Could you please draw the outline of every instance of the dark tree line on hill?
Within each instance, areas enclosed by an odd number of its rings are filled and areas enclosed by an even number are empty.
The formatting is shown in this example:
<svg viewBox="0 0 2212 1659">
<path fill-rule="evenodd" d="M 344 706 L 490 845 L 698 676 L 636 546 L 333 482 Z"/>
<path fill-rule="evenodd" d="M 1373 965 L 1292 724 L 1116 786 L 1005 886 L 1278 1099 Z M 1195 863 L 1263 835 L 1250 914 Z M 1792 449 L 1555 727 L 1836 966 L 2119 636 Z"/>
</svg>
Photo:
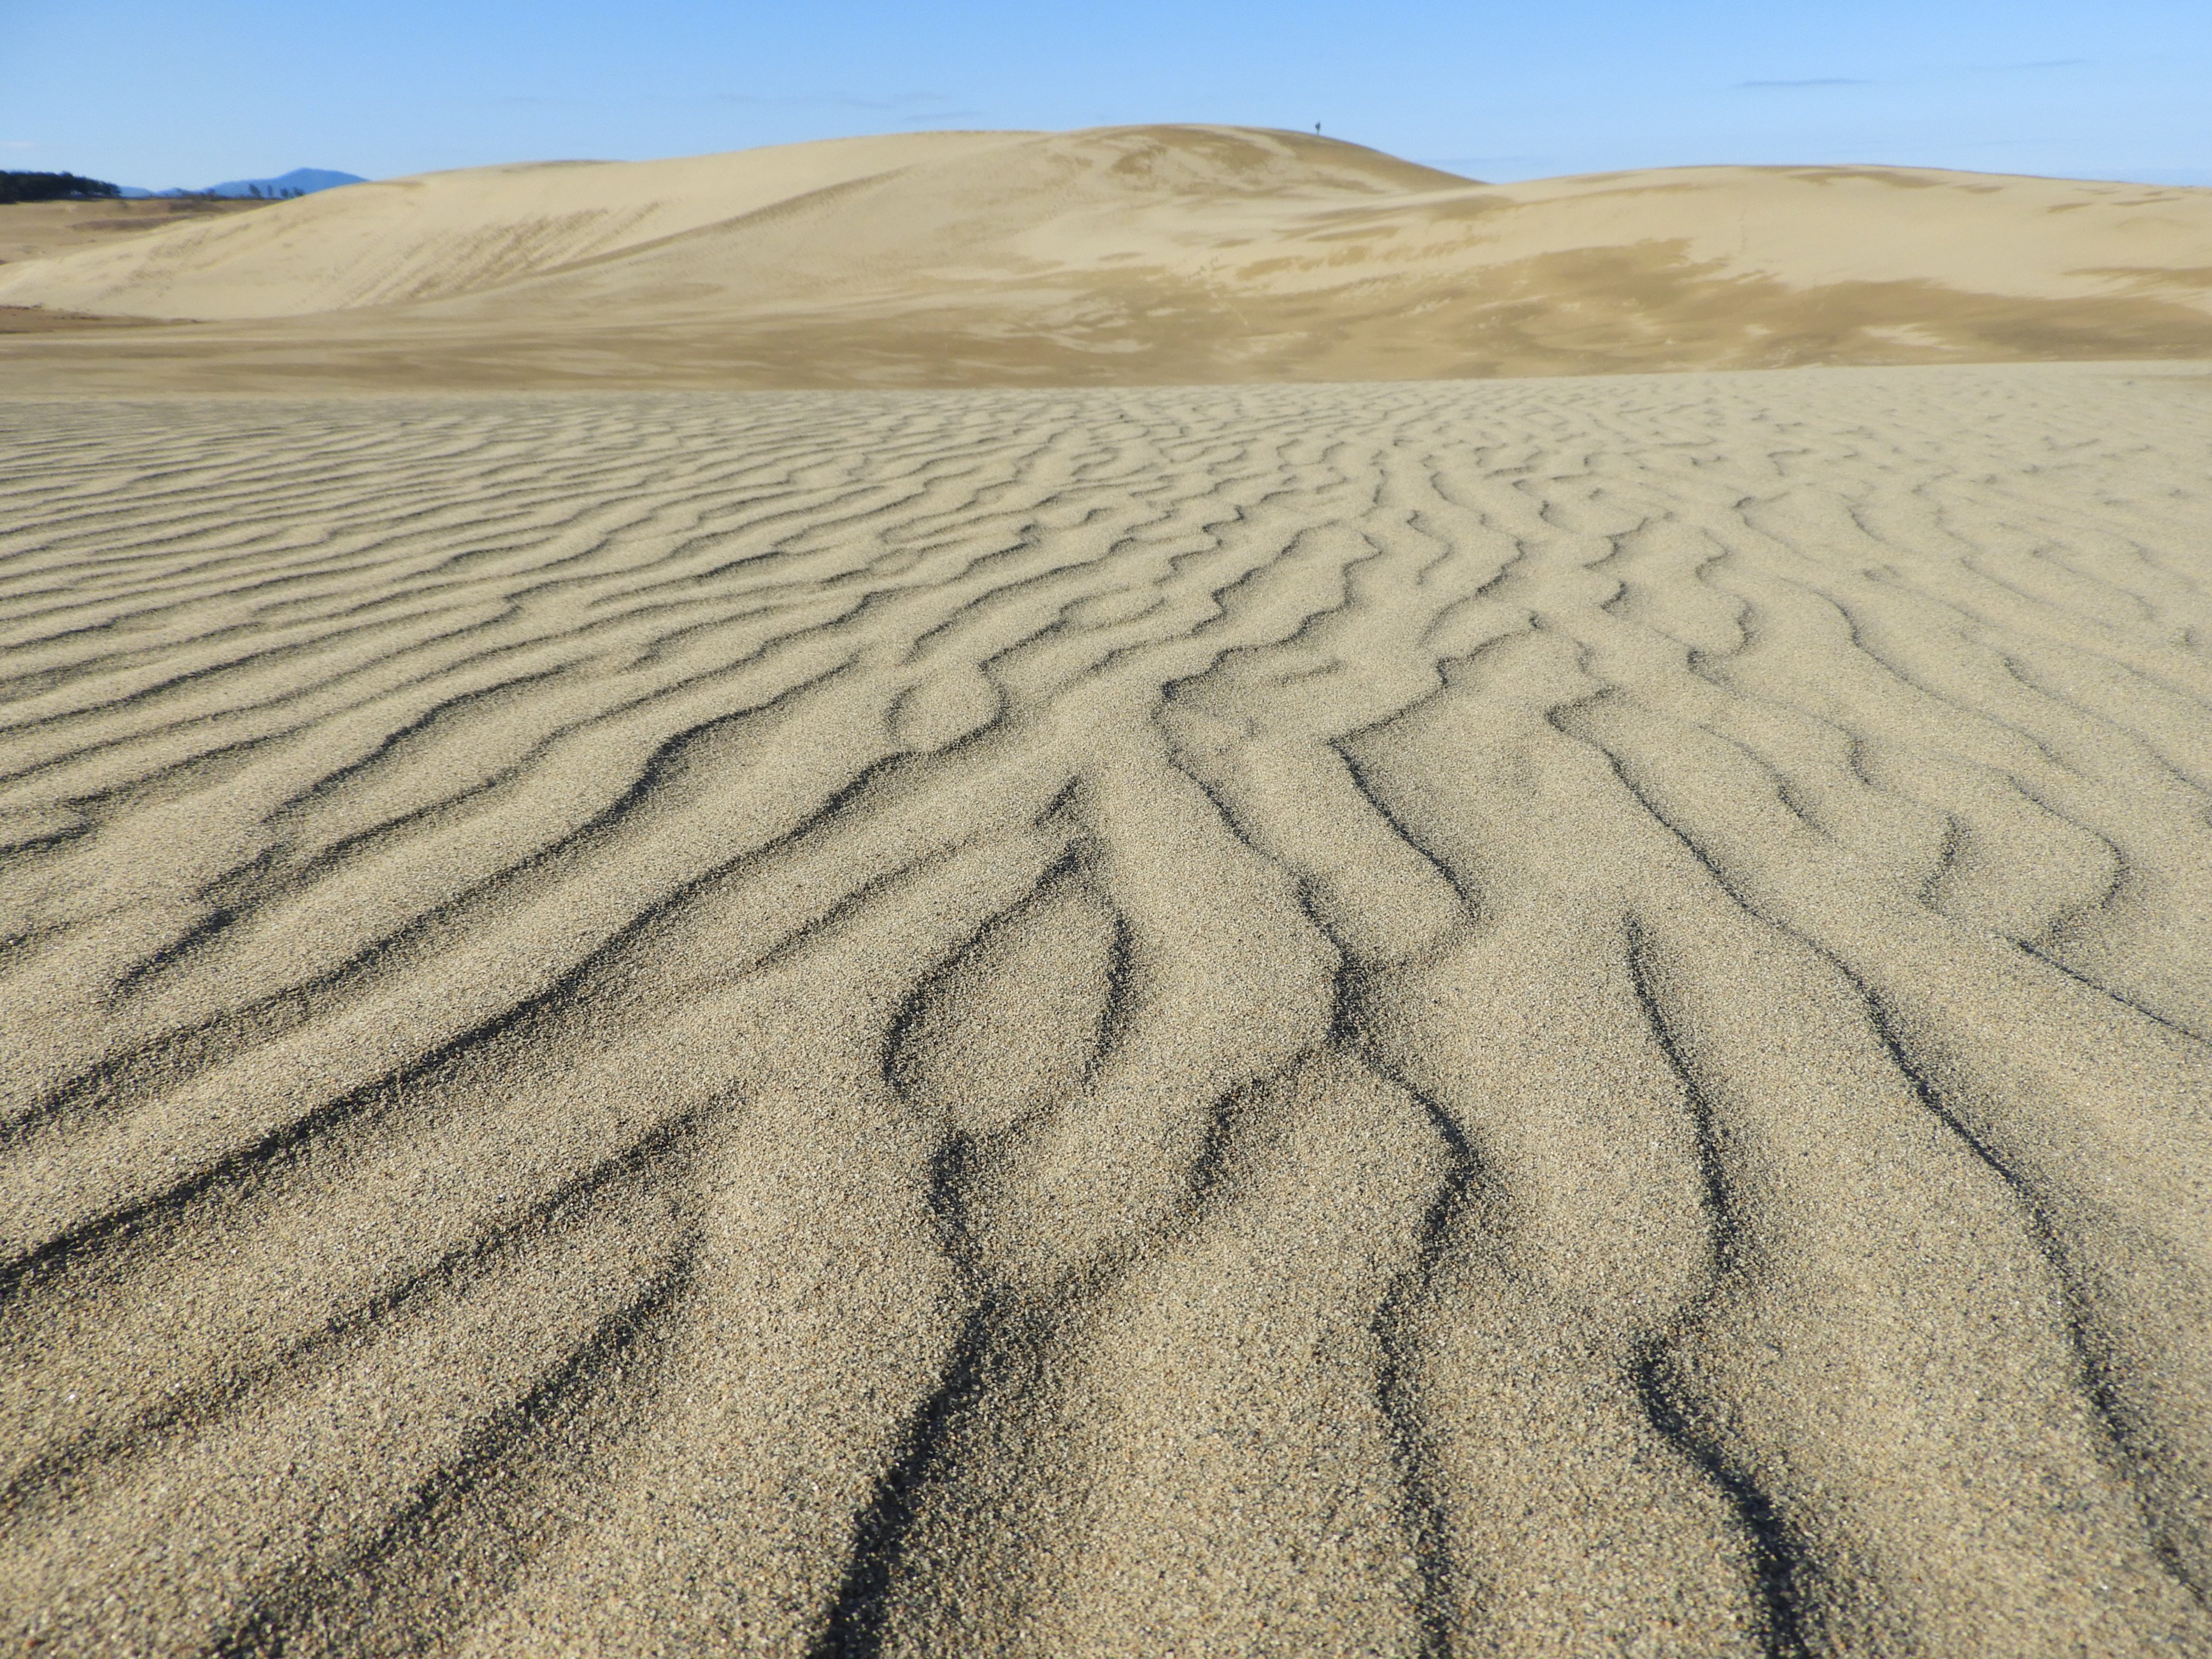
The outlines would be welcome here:
<svg viewBox="0 0 2212 1659">
<path fill-rule="evenodd" d="M 0 204 L 75 199 L 112 198 L 121 195 L 118 185 L 66 173 L 0 171 Z"/>
</svg>

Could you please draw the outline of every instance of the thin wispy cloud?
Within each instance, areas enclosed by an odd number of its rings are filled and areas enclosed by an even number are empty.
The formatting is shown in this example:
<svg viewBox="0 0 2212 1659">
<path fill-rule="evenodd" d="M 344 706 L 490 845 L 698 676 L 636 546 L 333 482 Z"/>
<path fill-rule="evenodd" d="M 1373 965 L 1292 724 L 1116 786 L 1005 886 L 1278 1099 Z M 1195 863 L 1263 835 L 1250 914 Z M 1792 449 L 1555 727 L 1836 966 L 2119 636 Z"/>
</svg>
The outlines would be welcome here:
<svg viewBox="0 0 2212 1659">
<path fill-rule="evenodd" d="M 945 106 L 953 101 L 945 95 L 923 93 L 897 94 L 884 97 L 867 97 L 848 93 L 830 92 L 818 94 L 777 96 L 746 94 L 716 94 L 710 102 L 760 107 L 833 107 L 854 109 L 889 114 L 917 114 L 929 110 L 932 106 Z"/>
<path fill-rule="evenodd" d="M 2083 58 L 2018 62 L 1969 63 L 1933 66 L 1927 73 L 1937 76 L 1951 75 L 1996 76 L 2047 71 L 2090 66 L 2097 61 Z"/>
<path fill-rule="evenodd" d="M 2093 60 L 2080 58 L 2025 62 L 1973 64 L 1927 66 L 1885 80 L 1863 77 L 1821 76 L 1752 79 L 1732 83 L 1729 90 L 1782 91 L 1855 88 L 1940 80 L 1948 76 L 1998 75 L 2049 71 L 2087 66 Z"/>
<path fill-rule="evenodd" d="M 600 97 L 517 94 L 495 95 L 464 100 L 477 106 L 514 111 L 615 111 L 715 106 L 772 111 L 844 111 L 887 123 L 932 122 L 981 117 L 982 111 L 957 106 L 944 94 L 904 94 L 875 97 L 835 92 L 776 95 L 731 93 L 702 95 Z"/>
</svg>

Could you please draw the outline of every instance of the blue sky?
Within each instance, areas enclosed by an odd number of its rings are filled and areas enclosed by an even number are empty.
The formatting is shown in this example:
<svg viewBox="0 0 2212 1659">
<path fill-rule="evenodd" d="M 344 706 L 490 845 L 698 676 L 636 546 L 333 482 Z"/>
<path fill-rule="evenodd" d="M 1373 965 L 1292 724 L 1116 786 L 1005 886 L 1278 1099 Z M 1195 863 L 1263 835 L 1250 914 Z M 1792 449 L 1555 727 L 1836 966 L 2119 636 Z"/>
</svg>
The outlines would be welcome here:
<svg viewBox="0 0 2212 1659">
<path fill-rule="evenodd" d="M 1062 127 L 1171 119 L 1310 127 L 1492 179 L 1698 162 L 1863 161 L 2212 185 L 2212 0 L 1916 0 L 1483 3 L 1199 0 L 814 0 L 814 3 L 543 0 L 0 0 L 0 167 L 68 170 L 155 188 L 323 166 L 375 176 L 523 159 L 648 158 L 858 133 L 952 127 Z"/>
</svg>

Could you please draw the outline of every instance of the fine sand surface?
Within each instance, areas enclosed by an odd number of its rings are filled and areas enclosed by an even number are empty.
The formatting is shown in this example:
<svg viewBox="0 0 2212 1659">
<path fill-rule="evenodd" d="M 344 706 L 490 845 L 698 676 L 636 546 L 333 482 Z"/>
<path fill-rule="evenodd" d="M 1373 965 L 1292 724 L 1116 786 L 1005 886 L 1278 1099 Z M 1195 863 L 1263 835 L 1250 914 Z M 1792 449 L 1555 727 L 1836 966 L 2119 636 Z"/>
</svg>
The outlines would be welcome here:
<svg viewBox="0 0 2212 1659">
<path fill-rule="evenodd" d="M 165 198 L 0 204 L 0 266 L 108 246 L 119 240 L 141 241 L 151 232 L 202 223 L 265 205 L 257 202 L 197 198 Z M 0 336 L 145 325 L 152 319 L 118 313 L 88 313 L 52 306 L 0 303 Z M 0 363 L 0 391 L 14 386 L 17 377 Z M 13 275 L 0 268 L 0 278 Z"/>
<path fill-rule="evenodd" d="M 0 265 L 106 246 L 118 240 L 143 237 L 149 232 L 204 222 L 252 210 L 267 204 L 249 199 L 181 198 L 117 198 L 0 204 Z"/>
<path fill-rule="evenodd" d="M 361 185 L 0 269 L 0 307 L 169 322 L 161 329 L 57 331 L 0 341 L 0 386 L 17 392 L 1091 386 L 1454 378 L 1839 364 L 2212 358 L 2212 190 L 1864 167 L 1689 167 L 1487 185 L 1316 135 L 1188 125 L 845 139 L 672 161 L 494 167 Z"/>
<path fill-rule="evenodd" d="M 1915 1655 L 1942 1659 L 2212 1653 L 2212 374 L 2051 366 L 1173 391 L 0 402 L 0 1013 L 6 1094 L 0 1152 L 0 1612 L 9 1650 L 77 1654 Z"/>
</svg>

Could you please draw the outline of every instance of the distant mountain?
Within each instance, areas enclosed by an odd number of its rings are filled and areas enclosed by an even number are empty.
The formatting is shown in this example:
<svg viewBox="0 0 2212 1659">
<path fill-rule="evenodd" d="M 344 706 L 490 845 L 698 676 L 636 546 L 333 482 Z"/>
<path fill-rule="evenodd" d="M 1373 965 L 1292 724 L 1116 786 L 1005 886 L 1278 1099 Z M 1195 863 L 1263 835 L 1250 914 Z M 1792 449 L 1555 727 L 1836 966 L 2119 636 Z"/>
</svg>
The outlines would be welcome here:
<svg viewBox="0 0 2212 1659">
<path fill-rule="evenodd" d="M 301 195 L 367 181 L 358 175 L 333 170 L 301 167 L 277 177 L 225 181 L 196 191 L 176 188 L 158 191 L 138 187 L 123 186 L 120 195 L 131 198 L 191 194 L 238 197 Z"/>
<path fill-rule="evenodd" d="M 210 186 L 210 193 L 221 196 L 246 197 L 259 192 L 271 195 L 291 191 L 305 194 L 367 181 L 360 176 L 340 171 L 301 167 L 274 178 L 228 181 Z"/>
</svg>

